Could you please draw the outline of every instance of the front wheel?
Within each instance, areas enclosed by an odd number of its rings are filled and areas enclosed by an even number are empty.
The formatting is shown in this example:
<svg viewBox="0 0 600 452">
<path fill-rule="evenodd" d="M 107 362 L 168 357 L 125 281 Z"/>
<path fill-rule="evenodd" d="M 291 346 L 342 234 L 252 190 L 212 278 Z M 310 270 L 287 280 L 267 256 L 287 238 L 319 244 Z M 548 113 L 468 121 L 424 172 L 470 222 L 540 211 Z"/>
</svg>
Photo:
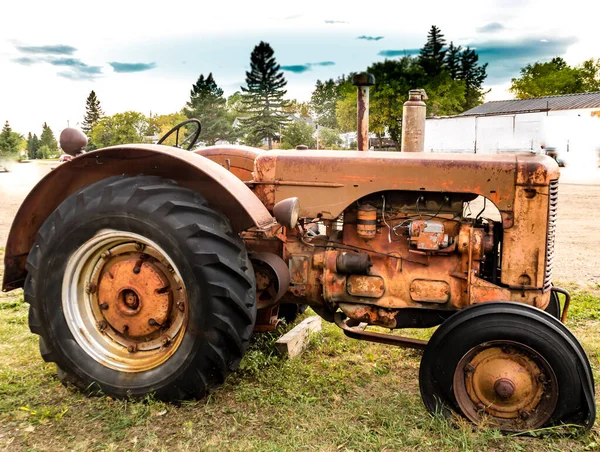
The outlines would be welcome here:
<svg viewBox="0 0 600 452">
<path fill-rule="evenodd" d="M 243 243 L 232 231 L 227 218 L 209 207 L 201 196 L 168 180 L 148 176 L 128 177 L 123 176 L 104 180 L 85 188 L 64 201 L 42 226 L 28 258 L 25 298 L 30 304 L 29 322 L 31 331 L 40 336 L 40 347 L 44 360 L 56 363 L 61 381 L 72 383 L 84 391 L 99 391 L 115 397 L 141 397 L 150 393 L 163 400 L 177 400 L 201 396 L 222 382 L 238 365 L 248 345 L 256 317 L 254 273 Z"/>
<path fill-rule="evenodd" d="M 535 308 L 514 303 L 501 302 L 477 305 L 458 312 L 440 326 L 433 335 L 424 352 L 421 363 L 419 379 L 422 398 L 428 410 L 449 415 L 453 412 L 460 413 L 475 424 L 486 424 L 504 431 L 525 431 L 563 423 L 574 423 L 591 429 L 595 416 L 594 389 L 591 369 L 584 351 L 569 330 L 556 319 Z"/>
</svg>

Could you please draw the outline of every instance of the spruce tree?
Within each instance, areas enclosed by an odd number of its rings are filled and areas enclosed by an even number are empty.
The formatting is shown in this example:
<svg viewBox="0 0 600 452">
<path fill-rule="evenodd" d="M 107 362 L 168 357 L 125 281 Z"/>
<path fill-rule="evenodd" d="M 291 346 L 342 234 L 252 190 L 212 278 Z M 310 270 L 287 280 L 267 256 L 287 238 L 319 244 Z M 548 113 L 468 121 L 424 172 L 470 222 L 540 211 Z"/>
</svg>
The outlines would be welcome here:
<svg viewBox="0 0 600 452">
<path fill-rule="evenodd" d="M 460 55 L 460 69 L 459 78 L 463 80 L 465 85 L 465 98 L 464 111 L 483 103 L 483 97 L 486 93 L 482 86 L 487 76 L 486 69 L 488 64 L 478 65 L 478 56 L 476 51 L 467 47 Z"/>
<path fill-rule="evenodd" d="M 446 52 L 445 57 L 445 66 L 451 77 L 455 80 L 459 78 L 461 71 L 461 56 L 462 46 L 459 45 L 458 47 L 454 46 L 452 41 Z"/>
<path fill-rule="evenodd" d="M 433 25 L 429 31 L 427 41 L 424 46 L 420 51 L 419 60 L 421 65 L 429 77 L 435 77 L 441 73 L 444 69 L 444 63 L 446 52 L 444 49 L 446 42 L 441 31 L 437 26 Z"/>
<path fill-rule="evenodd" d="M 85 134 L 89 137 L 91 136 L 91 132 L 93 128 L 99 121 L 104 114 L 100 105 L 100 102 L 97 98 L 96 93 L 92 90 L 89 95 L 86 101 L 86 109 L 83 122 L 82 123 L 82 129 Z"/>
<path fill-rule="evenodd" d="M 19 147 L 20 135 L 12 130 L 7 120 L 0 134 L 0 158 L 14 158 L 18 155 Z"/>
<path fill-rule="evenodd" d="M 258 140 L 267 139 L 268 149 L 272 149 L 272 141 L 275 136 L 279 135 L 280 127 L 288 121 L 282 110 L 286 103 L 283 97 L 287 92 L 284 88 L 287 83 L 279 65 L 276 61 L 272 47 L 267 43 L 261 41 L 254 49 L 251 54 L 250 71 L 246 73 L 246 81 L 247 87 L 242 87 L 243 95 L 244 113 L 245 117 L 242 121 L 245 130 L 252 140 Z"/>
<path fill-rule="evenodd" d="M 40 137 L 39 148 L 46 146 L 50 153 L 55 153 L 58 149 L 58 145 L 56 140 L 54 134 L 49 126 L 45 122 L 42 129 L 42 133 Z"/>
<path fill-rule="evenodd" d="M 223 95 L 223 91 L 215 82 L 211 72 L 206 78 L 201 74 L 196 82 L 192 87 L 190 94 L 190 100 L 185 104 L 184 113 L 188 119 L 195 118 L 201 121 L 201 133 L 198 139 L 210 145 L 214 145 L 218 140 L 227 140 L 231 137 L 232 127 L 232 122 L 227 111 L 227 101 Z"/>
</svg>

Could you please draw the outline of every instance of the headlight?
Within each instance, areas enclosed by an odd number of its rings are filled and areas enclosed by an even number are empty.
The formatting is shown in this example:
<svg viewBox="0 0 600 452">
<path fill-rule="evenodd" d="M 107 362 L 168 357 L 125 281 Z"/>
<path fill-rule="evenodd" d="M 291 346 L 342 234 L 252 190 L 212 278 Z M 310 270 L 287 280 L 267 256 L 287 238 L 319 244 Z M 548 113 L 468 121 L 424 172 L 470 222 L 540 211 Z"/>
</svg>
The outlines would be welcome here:
<svg viewBox="0 0 600 452">
<path fill-rule="evenodd" d="M 298 221 L 299 215 L 299 200 L 295 197 L 291 197 L 278 202 L 274 207 L 273 210 L 274 215 L 278 223 L 288 228 L 293 229 L 296 225 Z"/>
</svg>

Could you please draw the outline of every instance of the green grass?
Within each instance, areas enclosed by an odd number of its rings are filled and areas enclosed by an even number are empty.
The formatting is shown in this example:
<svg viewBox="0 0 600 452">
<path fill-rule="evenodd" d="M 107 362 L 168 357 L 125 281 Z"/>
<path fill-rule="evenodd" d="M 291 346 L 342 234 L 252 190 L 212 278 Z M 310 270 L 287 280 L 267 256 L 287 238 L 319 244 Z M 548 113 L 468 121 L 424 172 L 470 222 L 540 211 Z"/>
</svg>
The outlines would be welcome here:
<svg viewBox="0 0 600 452">
<path fill-rule="evenodd" d="M 347 339 L 336 326 L 324 323 L 323 333 L 312 337 L 309 347 L 301 357 L 293 360 L 282 359 L 274 352 L 275 335 L 256 336 L 238 372 L 230 376 L 222 388 L 203 400 L 185 402 L 177 406 L 148 398 L 138 402 L 115 400 L 104 396 L 86 397 L 73 389 L 64 387 L 56 378 L 54 366 L 41 361 L 36 339 L 27 329 L 27 305 L 23 302 L 21 290 L 8 294 L 0 294 L 0 447 L 9 450 L 181 450 L 286 451 L 290 450 L 359 451 L 386 450 L 540 450 L 592 450 L 600 447 L 600 436 L 597 426 L 589 433 L 574 437 L 555 430 L 545 437 L 526 437 L 502 435 L 494 429 L 474 430 L 470 424 L 459 419 L 453 423 L 427 412 L 421 402 L 418 387 L 419 352 Z M 600 367 L 600 299 L 592 290 L 575 292 L 572 304 L 573 321 L 569 323 L 589 354 L 596 378 Z"/>
</svg>

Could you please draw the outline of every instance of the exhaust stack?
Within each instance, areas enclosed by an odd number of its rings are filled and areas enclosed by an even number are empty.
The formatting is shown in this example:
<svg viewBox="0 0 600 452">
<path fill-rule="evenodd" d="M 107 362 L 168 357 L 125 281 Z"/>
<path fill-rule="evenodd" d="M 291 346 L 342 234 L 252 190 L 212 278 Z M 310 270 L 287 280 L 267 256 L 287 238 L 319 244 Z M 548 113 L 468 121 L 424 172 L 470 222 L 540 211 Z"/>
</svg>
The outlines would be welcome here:
<svg viewBox="0 0 600 452">
<path fill-rule="evenodd" d="M 428 99 L 424 89 L 409 90 L 409 100 L 405 102 L 403 107 L 402 130 L 402 144 L 401 151 L 406 152 L 424 152 L 424 139 L 426 115 L 426 105 L 424 101 Z"/>
<path fill-rule="evenodd" d="M 353 83 L 357 88 L 357 145 L 358 151 L 365 151 L 369 149 L 369 87 L 375 85 L 375 78 L 372 74 L 366 73 L 355 74 L 353 78 Z"/>
</svg>

